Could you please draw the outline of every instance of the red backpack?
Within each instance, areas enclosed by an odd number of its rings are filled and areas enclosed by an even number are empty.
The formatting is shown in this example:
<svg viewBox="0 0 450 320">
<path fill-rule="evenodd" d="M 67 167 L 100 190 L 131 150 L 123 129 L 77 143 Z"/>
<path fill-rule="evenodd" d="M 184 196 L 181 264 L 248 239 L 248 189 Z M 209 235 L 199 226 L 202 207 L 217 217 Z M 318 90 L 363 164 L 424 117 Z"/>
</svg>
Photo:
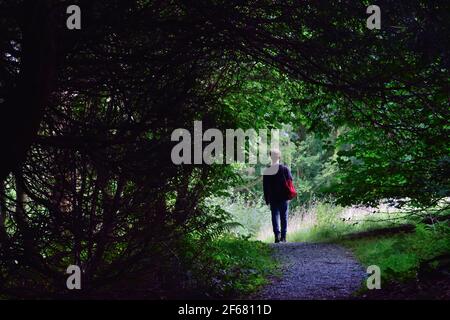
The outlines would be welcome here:
<svg viewBox="0 0 450 320">
<path fill-rule="evenodd" d="M 283 168 L 284 188 L 285 186 L 286 193 L 288 200 L 291 200 L 297 196 L 297 193 L 295 187 L 294 187 L 292 179 L 288 178 L 287 175 L 287 168 Z"/>
</svg>

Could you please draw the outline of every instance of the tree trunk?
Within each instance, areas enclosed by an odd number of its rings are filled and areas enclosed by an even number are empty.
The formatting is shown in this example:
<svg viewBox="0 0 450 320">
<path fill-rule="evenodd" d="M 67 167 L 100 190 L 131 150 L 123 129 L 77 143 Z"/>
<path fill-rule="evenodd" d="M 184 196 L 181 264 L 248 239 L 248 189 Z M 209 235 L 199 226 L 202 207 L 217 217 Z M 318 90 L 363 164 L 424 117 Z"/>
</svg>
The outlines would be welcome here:
<svg viewBox="0 0 450 320">
<path fill-rule="evenodd" d="M 16 168 L 23 159 L 37 133 L 44 112 L 44 108 L 48 101 L 51 91 L 51 85 L 54 74 L 55 56 L 55 45 L 53 20 L 50 14 L 50 6 L 49 1 L 43 0 L 25 1 L 23 9 L 24 15 L 21 29 L 22 33 L 20 71 L 18 82 L 14 89 L 6 95 L 4 104 L 0 110 L 0 149 L 3 156 L 2 163 L 0 167 L 0 180 L 4 180 L 8 174 Z"/>
</svg>

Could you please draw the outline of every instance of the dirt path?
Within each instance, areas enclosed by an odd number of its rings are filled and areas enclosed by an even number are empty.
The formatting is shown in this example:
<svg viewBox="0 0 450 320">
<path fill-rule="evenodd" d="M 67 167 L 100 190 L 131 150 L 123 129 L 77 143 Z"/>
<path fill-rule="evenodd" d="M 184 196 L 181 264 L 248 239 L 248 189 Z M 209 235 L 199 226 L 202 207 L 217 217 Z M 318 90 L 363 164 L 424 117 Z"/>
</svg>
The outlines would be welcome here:
<svg viewBox="0 0 450 320">
<path fill-rule="evenodd" d="M 271 283 L 266 286 L 252 298 L 257 299 L 284 300 L 307 299 L 346 299 L 351 298 L 352 293 L 360 287 L 362 283 L 366 278 L 366 273 L 362 266 L 356 261 L 348 250 L 344 248 L 334 244 L 292 243 L 281 243 L 277 244 L 272 244 L 275 256 L 281 263 L 281 276 L 271 279 Z"/>
</svg>

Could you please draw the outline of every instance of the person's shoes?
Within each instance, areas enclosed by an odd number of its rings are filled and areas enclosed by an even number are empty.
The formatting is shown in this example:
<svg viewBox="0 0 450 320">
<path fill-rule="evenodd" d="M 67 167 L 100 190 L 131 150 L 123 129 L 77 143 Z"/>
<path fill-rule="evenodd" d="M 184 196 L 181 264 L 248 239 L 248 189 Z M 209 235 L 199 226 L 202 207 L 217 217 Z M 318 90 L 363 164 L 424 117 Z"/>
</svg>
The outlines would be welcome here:
<svg viewBox="0 0 450 320">
<path fill-rule="evenodd" d="M 275 236 L 275 241 L 273 242 L 278 243 L 280 242 L 280 236 L 278 235 Z"/>
<path fill-rule="evenodd" d="M 275 243 L 279 243 L 280 241 L 280 240 L 276 238 L 274 242 Z"/>
<path fill-rule="evenodd" d="M 286 239 L 286 237 L 281 237 L 280 242 L 285 242 L 283 243 L 287 242 Z"/>
</svg>

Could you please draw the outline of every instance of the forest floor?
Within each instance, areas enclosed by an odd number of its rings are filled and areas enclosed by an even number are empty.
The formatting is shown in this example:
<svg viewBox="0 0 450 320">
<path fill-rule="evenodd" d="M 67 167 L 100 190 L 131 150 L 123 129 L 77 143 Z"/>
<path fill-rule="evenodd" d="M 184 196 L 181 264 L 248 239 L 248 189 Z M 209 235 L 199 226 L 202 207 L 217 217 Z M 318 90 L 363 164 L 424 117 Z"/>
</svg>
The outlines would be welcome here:
<svg viewBox="0 0 450 320">
<path fill-rule="evenodd" d="M 319 299 L 353 299 L 352 294 L 358 290 L 367 276 L 363 266 L 358 263 L 349 250 L 341 246 L 335 244 L 321 243 L 307 243 L 294 242 L 290 243 L 283 243 L 271 244 L 274 253 L 274 257 L 280 262 L 280 274 L 271 278 L 269 284 L 265 286 L 250 298 L 254 299 L 280 300 Z"/>
</svg>

